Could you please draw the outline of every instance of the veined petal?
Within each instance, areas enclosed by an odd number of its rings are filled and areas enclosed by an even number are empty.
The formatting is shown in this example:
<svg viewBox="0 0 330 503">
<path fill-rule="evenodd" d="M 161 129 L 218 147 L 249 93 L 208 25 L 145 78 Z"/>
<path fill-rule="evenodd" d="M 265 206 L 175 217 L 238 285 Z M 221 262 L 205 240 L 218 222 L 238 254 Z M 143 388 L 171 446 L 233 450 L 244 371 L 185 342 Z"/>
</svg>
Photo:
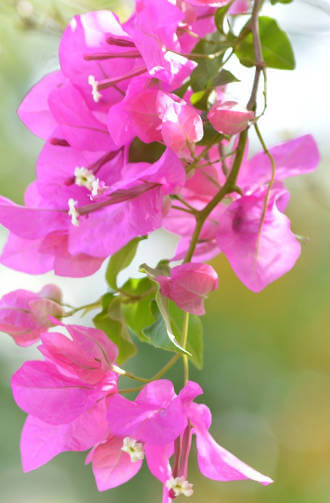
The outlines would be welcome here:
<svg viewBox="0 0 330 503">
<path fill-rule="evenodd" d="M 228 451 L 216 443 L 212 436 L 207 432 L 196 431 L 196 437 L 198 456 L 198 463 L 201 473 L 205 476 L 213 480 L 224 481 L 228 481 L 246 479 L 254 480 L 264 485 L 267 485 L 273 482 L 270 478 L 258 472 L 241 461 Z"/>
<path fill-rule="evenodd" d="M 87 386 L 84 382 L 77 379 L 67 377 L 59 372 L 56 366 L 50 362 L 36 361 L 31 361 L 23 364 L 23 366 L 13 375 L 11 383 L 14 398 L 19 407 L 28 413 L 47 423 L 57 425 L 70 423 L 94 404 L 98 398 L 97 393 L 94 389 Z"/>
<path fill-rule="evenodd" d="M 129 455 L 125 452 L 122 451 L 123 440 L 122 438 L 113 436 L 105 442 L 97 446 L 88 457 L 88 460 L 91 460 L 94 474 L 98 490 L 103 491 L 116 487 L 126 482 L 136 475 L 142 466 L 142 459 L 132 463 Z"/>
<path fill-rule="evenodd" d="M 21 450 L 23 469 L 26 472 L 36 469 L 45 464 L 61 452 L 70 451 L 84 451 L 101 441 L 107 436 L 108 430 L 105 401 L 101 401 L 72 422 L 64 425 L 55 425 L 43 422 L 37 418 L 30 415 L 27 419 L 23 428 L 21 439 Z"/>
</svg>

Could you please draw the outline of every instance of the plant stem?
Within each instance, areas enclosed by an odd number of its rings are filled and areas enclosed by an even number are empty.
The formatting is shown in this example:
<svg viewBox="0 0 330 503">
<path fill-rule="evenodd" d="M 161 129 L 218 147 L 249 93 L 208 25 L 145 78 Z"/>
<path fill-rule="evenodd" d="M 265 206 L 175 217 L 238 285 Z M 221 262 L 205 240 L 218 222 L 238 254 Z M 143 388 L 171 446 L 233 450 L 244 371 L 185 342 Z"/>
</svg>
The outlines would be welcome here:
<svg viewBox="0 0 330 503">
<path fill-rule="evenodd" d="M 226 195 L 235 191 L 240 193 L 239 189 L 236 185 L 236 182 L 243 158 L 248 134 L 248 128 L 240 133 L 238 145 L 234 162 L 231 170 L 226 182 L 216 195 L 196 216 L 196 225 L 188 251 L 185 258 L 184 263 L 190 262 L 193 256 L 204 223 L 212 211 L 223 199 Z M 255 111 L 256 107 L 256 102 L 261 73 L 265 73 L 265 64 L 263 59 L 262 52 L 259 29 L 259 12 L 262 6 L 263 0 L 255 0 L 253 7 L 249 28 L 253 36 L 253 40 L 256 70 L 251 94 L 247 106 L 247 110 Z"/>
<path fill-rule="evenodd" d="M 145 383 L 145 384 L 158 379 L 164 375 L 173 365 L 177 362 L 181 355 L 175 354 L 155 375 L 150 378 L 146 378 L 140 377 L 119 367 L 115 365 L 112 366 L 112 370 L 121 376 L 124 376 L 133 380 L 140 382 Z M 136 389 L 134 388 L 129 388 L 130 391 L 134 391 L 142 388 L 140 387 Z M 128 390 L 124 392 L 129 392 Z"/>
<path fill-rule="evenodd" d="M 196 227 L 187 253 L 185 258 L 184 263 L 190 262 L 196 248 L 201 230 L 205 221 L 213 210 L 223 199 L 227 194 L 236 191 L 236 181 L 242 161 L 247 140 L 248 129 L 246 129 L 240 133 L 239 141 L 234 162 L 231 170 L 226 182 L 216 195 L 196 216 Z"/>
<path fill-rule="evenodd" d="M 66 317 L 70 317 L 77 313 L 78 312 L 85 309 L 95 309 L 101 306 L 101 299 L 98 300 L 92 303 L 86 304 L 77 308 L 75 308 L 70 311 L 66 313 L 61 316 L 62 318 Z"/>
<path fill-rule="evenodd" d="M 253 41 L 255 61 L 255 68 L 256 68 L 253 86 L 251 94 L 249 101 L 247 105 L 247 109 L 255 111 L 256 107 L 256 101 L 260 78 L 261 74 L 264 70 L 265 64 L 263 59 L 261 42 L 260 38 L 259 27 L 259 12 L 262 6 L 263 0 L 255 0 L 253 7 L 250 25 L 250 29 L 252 33 L 253 37 Z"/>
<path fill-rule="evenodd" d="M 276 167 L 274 159 L 272 155 L 268 149 L 261 134 L 260 130 L 256 122 L 254 126 L 256 133 L 264 151 L 264 152 L 269 159 L 271 164 L 271 177 L 268 186 L 264 202 L 262 214 L 258 230 L 258 242 L 259 238 L 265 218 L 266 213 L 270 196 L 271 189 L 273 184 L 275 180 L 275 175 Z"/>
</svg>

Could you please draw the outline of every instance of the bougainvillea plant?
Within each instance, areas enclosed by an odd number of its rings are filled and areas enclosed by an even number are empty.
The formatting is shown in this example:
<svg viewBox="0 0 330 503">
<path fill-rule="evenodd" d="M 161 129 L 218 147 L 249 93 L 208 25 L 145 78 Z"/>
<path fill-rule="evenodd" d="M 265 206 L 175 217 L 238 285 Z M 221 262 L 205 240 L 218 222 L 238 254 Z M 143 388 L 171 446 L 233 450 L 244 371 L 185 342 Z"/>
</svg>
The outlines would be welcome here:
<svg viewBox="0 0 330 503">
<path fill-rule="evenodd" d="M 89 277 L 110 257 L 106 273 L 108 288 L 100 300 L 91 299 L 95 328 L 65 323 L 66 319 L 87 306 L 71 308 L 62 302 L 62 293 L 55 285 L 46 285 L 39 294 L 19 289 L 4 296 L 0 302 L 0 329 L 12 336 L 17 345 L 26 346 L 38 342 L 43 359 L 25 362 L 12 378 L 13 399 L 28 415 L 22 434 L 21 449 L 24 472 L 36 469 L 63 451 L 88 451 L 98 490 L 105 491 L 128 481 L 140 470 L 144 457 L 150 471 L 163 485 L 163 503 L 169 503 L 180 495 L 191 496 L 194 490 L 188 471 L 192 441 L 195 437 L 199 469 L 204 476 L 221 482 L 248 478 L 267 486 L 272 479 L 254 470 L 221 446 L 210 436 L 211 412 L 207 406 L 193 400 L 204 392 L 198 384 L 189 380 L 189 365 L 202 366 L 202 329 L 199 317 L 205 313 L 204 298 L 218 287 L 218 274 L 207 261 L 223 252 L 235 273 L 246 287 L 257 293 L 294 267 L 302 249 L 285 213 L 289 198 L 283 179 L 315 170 L 319 162 L 318 148 L 309 134 L 268 149 L 258 124 L 266 108 L 266 68 L 293 69 L 295 64 L 290 41 L 274 19 L 261 15 L 262 0 L 136 0 L 135 12 L 124 24 L 108 9 L 75 16 L 63 34 L 59 49 L 60 69 L 45 76 L 25 97 L 17 113 L 27 127 L 46 141 L 36 164 L 37 179 L 26 190 L 24 207 L 0 197 L 0 223 L 10 232 L 0 260 L 7 267 L 35 275 L 53 270 L 58 276 Z M 180 236 L 174 257 L 163 257 L 156 268 L 142 263 L 139 278 L 131 278 L 119 287 L 116 276 L 132 262 L 140 242 L 160 227 Z M 151 380 L 126 371 L 122 364 L 136 352 L 135 339 L 173 354 L 171 359 Z M 235 102 L 230 96 L 231 85 L 238 79 L 226 69 L 226 63 L 235 55 L 243 66 L 255 68 L 248 103 Z M 177 394 L 170 380 L 164 379 L 167 371 L 182 359 L 185 381 Z M 248 135 L 254 129 L 261 145 L 261 153 L 248 157 Z M 120 381 L 123 375 L 140 383 L 133 388 L 123 388 Z M 125 397 L 125 393 L 138 392 L 134 400 Z M 265 96 L 258 102 L 261 89 Z"/>
</svg>

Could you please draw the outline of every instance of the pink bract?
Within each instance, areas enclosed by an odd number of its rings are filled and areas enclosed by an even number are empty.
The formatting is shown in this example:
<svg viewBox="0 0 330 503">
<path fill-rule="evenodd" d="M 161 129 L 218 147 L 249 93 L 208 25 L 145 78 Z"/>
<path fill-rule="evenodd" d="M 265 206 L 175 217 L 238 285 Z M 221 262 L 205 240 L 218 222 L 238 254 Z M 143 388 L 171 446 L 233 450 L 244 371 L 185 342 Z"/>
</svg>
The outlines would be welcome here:
<svg viewBox="0 0 330 503">
<path fill-rule="evenodd" d="M 182 412 L 181 404 L 176 395 L 173 386 L 171 382 L 167 380 L 161 380 L 148 383 L 139 394 L 133 403 L 122 396 L 117 395 L 112 398 L 109 414 L 109 423 L 111 431 L 119 436 L 129 436 L 139 441 L 153 445 L 164 445 L 175 439 L 184 429 L 186 425 L 186 420 Z"/>
<path fill-rule="evenodd" d="M 207 264 L 199 263 L 188 263 L 174 267 L 171 271 L 170 277 L 164 276 L 156 277 L 160 285 L 161 293 L 172 300 L 183 310 L 196 315 L 205 315 L 204 300 L 210 292 L 216 290 L 218 286 L 218 277 L 213 267 Z"/>
<path fill-rule="evenodd" d="M 263 219 L 264 204 L 266 195 L 265 191 L 242 197 L 228 206 L 219 223 L 217 241 L 219 247 L 227 257 L 233 269 L 241 281 L 252 291 L 258 292 L 287 272 L 293 267 L 300 254 L 301 246 L 291 231 L 289 219 L 280 211 L 281 197 L 287 197 L 287 193 L 280 190 L 273 193 L 267 206 L 264 218 Z"/>
<path fill-rule="evenodd" d="M 9 334 L 19 346 L 28 346 L 39 340 L 40 334 L 54 324 L 49 317 L 54 317 L 61 316 L 63 312 L 62 308 L 59 304 L 61 291 L 54 285 L 46 285 L 39 293 L 35 293 L 22 289 L 11 292 L 3 296 L 0 301 L 0 330 Z"/>
<path fill-rule="evenodd" d="M 12 388 L 14 397 L 18 405 L 27 413 L 43 422 L 53 425 L 70 424 L 94 406 L 98 401 L 116 392 L 117 388 L 117 376 L 112 370 L 112 365 L 117 355 L 117 349 L 100 330 L 72 325 L 67 327 L 72 340 L 59 333 L 45 334 L 41 336 L 42 344 L 39 348 L 45 357 L 46 361 L 30 361 L 25 363 L 14 375 L 12 379 Z"/>
<path fill-rule="evenodd" d="M 208 118 L 213 126 L 218 132 L 231 136 L 238 133 L 243 130 L 248 126 L 249 121 L 254 119 L 254 112 L 249 111 L 234 101 L 221 101 L 215 103 L 211 108 L 208 114 Z"/>
</svg>

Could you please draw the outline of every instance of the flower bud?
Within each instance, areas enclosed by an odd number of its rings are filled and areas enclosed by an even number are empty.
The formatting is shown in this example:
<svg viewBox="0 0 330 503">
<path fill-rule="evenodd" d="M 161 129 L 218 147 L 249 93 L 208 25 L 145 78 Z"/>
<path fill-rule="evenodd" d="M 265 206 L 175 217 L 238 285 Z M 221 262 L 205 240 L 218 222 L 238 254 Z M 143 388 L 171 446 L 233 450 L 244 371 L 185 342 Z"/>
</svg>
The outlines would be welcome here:
<svg viewBox="0 0 330 503">
<path fill-rule="evenodd" d="M 210 265 L 201 263 L 191 263 L 180 265 L 172 269 L 170 277 L 164 276 L 156 277 L 160 285 L 161 293 L 172 300 L 183 310 L 196 315 L 201 315 L 205 314 L 204 301 L 210 291 L 217 289 L 218 285 L 218 280 L 216 272 Z"/>
<path fill-rule="evenodd" d="M 211 108 L 208 115 L 208 118 L 214 128 L 219 132 L 230 136 L 238 133 L 246 129 L 249 121 L 254 119 L 254 112 L 248 110 L 234 101 L 226 101 L 224 102 L 216 102 Z"/>
<path fill-rule="evenodd" d="M 63 313 L 62 307 L 56 302 L 60 300 L 61 294 L 59 288 L 54 285 L 46 285 L 39 294 L 20 289 L 4 295 L 0 301 L 0 330 L 12 336 L 16 343 L 21 346 L 28 346 L 39 340 L 40 334 L 53 324 L 49 317 L 60 317 Z M 53 299 L 46 297 L 52 297 Z"/>
</svg>

